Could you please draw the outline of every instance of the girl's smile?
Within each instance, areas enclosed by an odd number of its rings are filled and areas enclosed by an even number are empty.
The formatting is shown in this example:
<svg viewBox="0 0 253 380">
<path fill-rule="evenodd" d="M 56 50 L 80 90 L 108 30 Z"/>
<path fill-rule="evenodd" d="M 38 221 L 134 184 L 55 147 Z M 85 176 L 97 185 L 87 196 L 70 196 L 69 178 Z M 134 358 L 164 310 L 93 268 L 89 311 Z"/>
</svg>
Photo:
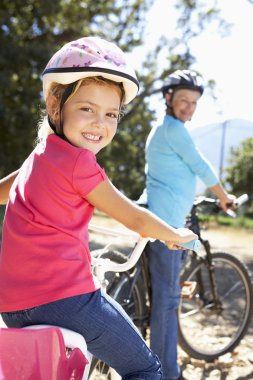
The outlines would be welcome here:
<svg viewBox="0 0 253 380">
<path fill-rule="evenodd" d="M 77 147 L 89 150 L 96 154 L 103 148 L 109 144 L 113 138 L 116 132 L 120 110 L 120 90 L 117 86 L 109 84 L 90 83 L 88 84 L 83 84 L 77 91 L 64 105 L 62 114 L 64 134 L 70 143 Z"/>
<path fill-rule="evenodd" d="M 99 142 L 102 138 L 102 136 L 95 135 L 93 134 L 83 133 L 84 138 L 87 138 L 85 139 L 90 140 L 94 142 Z"/>
</svg>

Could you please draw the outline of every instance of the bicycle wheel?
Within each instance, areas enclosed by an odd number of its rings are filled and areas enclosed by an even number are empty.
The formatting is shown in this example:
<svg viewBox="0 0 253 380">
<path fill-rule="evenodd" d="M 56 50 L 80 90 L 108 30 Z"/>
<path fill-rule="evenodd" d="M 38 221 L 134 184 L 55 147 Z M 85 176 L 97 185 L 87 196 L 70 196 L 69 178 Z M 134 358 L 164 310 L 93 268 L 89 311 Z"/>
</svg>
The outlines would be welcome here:
<svg viewBox="0 0 253 380">
<path fill-rule="evenodd" d="M 108 294 L 118 302 L 124 309 L 139 329 L 141 333 L 144 333 L 144 328 L 142 323 L 140 323 L 146 315 L 147 306 L 145 300 L 145 291 L 140 275 L 135 276 L 137 268 L 135 268 L 132 272 L 114 273 L 108 272 L 106 277 L 109 282 L 108 289 Z M 113 380 L 120 379 L 119 375 L 105 363 L 99 359 L 93 358 L 91 365 L 91 368 L 89 376 L 89 380 Z M 113 261 L 121 263 L 127 260 L 127 256 L 117 251 L 110 251 L 100 257 L 110 258 Z"/>
<path fill-rule="evenodd" d="M 235 257 L 226 253 L 213 253 L 212 260 L 214 266 L 215 280 L 219 302 L 215 303 L 211 286 L 209 273 L 205 262 L 196 258 L 192 261 L 190 266 L 186 268 L 181 277 L 182 281 L 197 281 L 197 289 L 191 299 L 182 299 L 179 314 L 179 343 L 181 347 L 189 356 L 209 362 L 224 354 L 233 350 L 239 343 L 246 332 L 251 319 L 253 306 L 253 294 L 251 278 L 247 268 L 244 264 Z"/>
<path fill-rule="evenodd" d="M 126 272 L 118 273 L 111 272 L 107 272 L 105 277 L 108 282 L 107 290 L 108 294 L 120 304 L 130 317 L 132 321 L 136 324 L 142 334 L 144 334 L 144 327 L 145 323 L 144 321 L 147 317 L 148 313 L 148 309 L 146 303 L 146 293 L 145 288 L 142 277 L 141 272 L 137 264 L 134 269 Z M 123 263 L 127 261 L 128 257 L 127 255 L 115 250 L 113 251 L 109 251 L 101 255 L 101 258 L 108 258 L 115 262 L 119 263 Z"/>
<path fill-rule="evenodd" d="M 117 374 L 114 370 L 105 363 L 99 359 L 93 358 L 92 360 L 91 367 L 89 375 L 89 380 L 120 380 L 121 378 L 121 376 Z"/>
<path fill-rule="evenodd" d="M 115 284 L 111 289 L 110 294 L 123 308 L 137 327 L 144 338 L 145 338 L 146 328 L 146 321 L 148 313 L 146 302 L 146 297 L 142 279 L 141 275 L 137 275 L 135 278 L 135 273 L 131 274 L 127 273 L 122 273 L 119 280 Z"/>
</svg>

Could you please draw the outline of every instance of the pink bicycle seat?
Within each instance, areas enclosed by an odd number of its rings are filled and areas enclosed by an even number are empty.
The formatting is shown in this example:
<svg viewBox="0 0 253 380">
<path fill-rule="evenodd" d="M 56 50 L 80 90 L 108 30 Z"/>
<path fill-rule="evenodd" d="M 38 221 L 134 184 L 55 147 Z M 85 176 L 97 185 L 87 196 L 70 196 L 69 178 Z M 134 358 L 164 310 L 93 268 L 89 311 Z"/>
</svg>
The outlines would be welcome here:
<svg viewBox="0 0 253 380">
<path fill-rule="evenodd" d="M 0 328 L 0 380 L 81 380 L 84 372 L 85 367 L 88 362 L 79 348 L 75 348 L 67 353 L 62 334 L 59 328 L 55 327 L 46 327 L 48 328 L 36 329 Z"/>
</svg>

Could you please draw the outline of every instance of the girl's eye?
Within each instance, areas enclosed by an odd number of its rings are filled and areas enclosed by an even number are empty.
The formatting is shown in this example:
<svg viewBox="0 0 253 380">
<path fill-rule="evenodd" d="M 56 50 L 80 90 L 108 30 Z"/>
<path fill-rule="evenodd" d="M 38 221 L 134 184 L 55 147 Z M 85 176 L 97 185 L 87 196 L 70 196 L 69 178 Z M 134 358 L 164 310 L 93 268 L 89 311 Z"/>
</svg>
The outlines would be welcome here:
<svg viewBox="0 0 253 380">
<path fill-rule="evenodd" d="M 107 116 L 109 116 L 109 117 L 114 119 L 118 119 L 119 115 L 115 113 L 108 113 Z"/>
<path fill-rule="evenodd" d="M 91 112 L 89 113 L 93 112 L 91 108 L 89 107 L 84 107 L 80 110 L 87 112 Z"/>
</svg>

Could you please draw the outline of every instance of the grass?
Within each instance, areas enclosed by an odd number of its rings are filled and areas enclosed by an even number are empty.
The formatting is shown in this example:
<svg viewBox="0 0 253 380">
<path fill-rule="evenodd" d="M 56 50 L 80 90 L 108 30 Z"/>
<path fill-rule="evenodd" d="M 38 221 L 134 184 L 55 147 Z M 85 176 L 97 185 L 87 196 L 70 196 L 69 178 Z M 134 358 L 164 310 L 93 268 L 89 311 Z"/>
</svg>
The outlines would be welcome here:
<svg viewBox="0 0 253 380">
<path fill-rule="evenodd" d="M 228 227 L 244 229 L 249 230 L 253 230 L 253 219 L 246 217 L 242 215 L 233 218 L 229 216 L 221 215 L 213 215 L 203 214 L 199 213 L 198 216 L 201 223 L 205 223 L 209 224 L 209 227 L 224 226 Z M 92 221 L 99 224 L 105 225 L 109 227 L 115 227 L 119 224 L 117 222 L 98 210 L 95 211 Z"/>
<path fill-rule="evenodd" d="M 204 214 L 199 213 L 198 216 L 201 222 L 210 224 L 210 226 L 217 226 L 217 225 L 250 230 L 251 228 L 253 231 L 253 218 L 249 218 L 242 215 L 238 216 L 235 218 L 229 216 L 223 215 L 214 215 Z M 118 224 L 117 222 L 98 210 L 95 210 L 95 212 L 93 218 L 93 222 L 96 223 L 102 224 L 108 226 L 115 226 Z"/>
<path fill-rule="evenodd" d="M 217 225 L 228 226 L 236 228 L 240 228 L 251 229 L 253 230 L 253 219 L 243 216 L 239 216 L 235 218 L 229 217 L 230 216 L 218 215 L 213 215 L 199 214 L 198 216 L 201 222 L 209 222 Z"/>
</svg>

